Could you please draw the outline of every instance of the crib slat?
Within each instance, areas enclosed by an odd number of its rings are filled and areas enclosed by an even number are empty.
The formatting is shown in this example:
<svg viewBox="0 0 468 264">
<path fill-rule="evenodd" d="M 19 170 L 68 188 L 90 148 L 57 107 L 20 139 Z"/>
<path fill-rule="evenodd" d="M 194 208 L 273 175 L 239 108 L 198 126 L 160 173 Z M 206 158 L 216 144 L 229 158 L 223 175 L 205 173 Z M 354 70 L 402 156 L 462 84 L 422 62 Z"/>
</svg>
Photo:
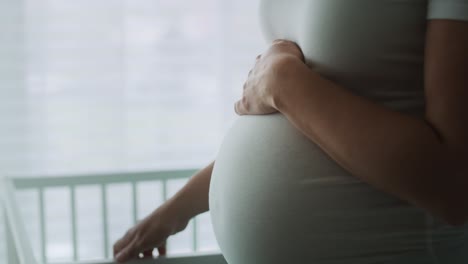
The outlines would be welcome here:
<svg viewBox="0 0 468 264">
<path fill-rule="evenodd" d="M 163 185 L 162 196 L 163 200 L 161 201 L 165 202 L 167 198 L 167 180 L 165 179 L 162 180 Z"/>
<path fill-rule="evenodd" d="M 138 220 L 137 209 L 138 211 L 137 204 L 138 206 L 137 193 L 136 183 L 134 180 L 132 183 L 132 209 L 133 219 L 133 223 L 136 224 Z"/>
<path fill-rule="evenodd" d="M 109 250 L 108 226 L 107 201 L 107 193 L 106 186 L 105 184 L 101 184 L 101 193 L 102 213 L 102 221 L 104 248 L 104 255 L 105 259 L 110 257 Z"/>
<path fill-rule="evenodd" d="M 41 250 L 41 258 L 43 263 L 47 263 L 47 258 L 46 251 L 47 247 L 46 226 L 45 213 L 44 192 L 44 188 L 40 188 L 38 189 L 39 193 L 39 210 L 40 224 L 41 228 L 40 232 L 41 246 L 40 244 Z"/>
<path fill-rule="evenodd" d="M 77 230 L 77 224 L 76 203 L 75 186 L 71 185 L 70 188 L 70 200 L 71 216 L 72 236 L 73 256 L 73 260 L 76 261 L 78 260 L 78 251 Z"/>
<path fill-rule="evenodd" d="M 197 232 L 197 217 L 194 217 L 193 220 L 193 250 L 195 253 L 198 249 L 197 236 L 198 235 Z"/>
<path fill-rule="evenodd" d="M 167 197 L 167 181 L 166 179 L 162 179 L 162 203 L 164 203 L 166 201 Z M 166 249 L 168 252 L 168 245 L 166 242 Z"/>
</svg>

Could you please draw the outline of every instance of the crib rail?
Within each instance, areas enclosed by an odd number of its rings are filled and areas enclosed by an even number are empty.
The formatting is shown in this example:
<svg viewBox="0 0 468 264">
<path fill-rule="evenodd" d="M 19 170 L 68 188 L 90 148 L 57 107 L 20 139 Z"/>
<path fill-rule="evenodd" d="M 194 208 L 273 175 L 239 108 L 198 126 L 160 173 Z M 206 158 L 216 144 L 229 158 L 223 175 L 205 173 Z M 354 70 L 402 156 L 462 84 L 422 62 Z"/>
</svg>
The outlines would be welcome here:
<svg viewBox="0 0 468 264">
<path fill-rule="evenodd" d="M 48 238 L 45 229 L 46 225 L 45 210 L 45 203 L 44 194 L 47 189 L 54 187 L 60 187 L 69 189 L 70 199 L 69 205 L 71 213 L 71 238 L 73 263 L 97 263 L 79 261 L 78 256 L 78 246 L 77 239 L 78 235 L 77 224 L 76 195 L 75 191 L 77 187 L 82 186 L 95 185 L 100 186 L 100 197 L 102 205 L 102 221 L 103 243 L 104 255 L 106 259 L 110 259 L 112 252 L 109 252 L 110 244 L 108 233 L 108 211 L 106 207 L 108 203 L 106 192 L 109 185 L 119 183 L 123 183 L 130 184 L 131 188 L 132 220 L 135 224 L 137 221 L 137 185 L 139 182 L 154 181 L 158 181 L 162 182 L 162 198 L 164 202 L 168 198 L 167 185 L 168 180 L 188 178 L 196 172 L 195 168 L 194 169 L 178 170 L 130 173 L 119 173 L 92 175 L 73 175 L 58 177 L 38 177 L 9 179 L 5 178 L 2 185 L 7 190 L 1 198 L 5 201 L 6 207 L 7 223 L 12 224 L 13 222 L 15 228 L 8 227 L 7 230 L 14 231 L 12 235 L 15 242 L 15 246 L 19 259 L 14 261 L 9 259 L 9 264 L 36 264 L 28 238 L 22 224 L 16 201 L 14 201 L 14 190 L 38 190 L 38 200 L 40 231 L 40 263 L 48 263 L 46 252 L 46 247 Z M 157 263 L 178 264 L 189 263 L 194 264 L 198 263 L 211 264 L 226 263 L 221 254 L 208 255 L 200 254 L 193 254 L 185 256 L 178 256 L 163 258 L 159 258 L 155 262 L 147 261 L 137 263 Z M 193 251 L 197 252 L 197 226 L 194 222 L 192 226 L 193 230 L 192 245 Z M 108 261 L 98 263 L 113 263 Z M 196 217 L 192 221 L 196 222 Z"/>
<path fill-rule="evenodd" d="M 222 255 L 220 254 L 192 254 L 187 256 L 165 257 L 159 257 L 155 259 L 142 260 L 130 262 L 127 264 L 227 264 Z M 70 263 L 71 262 L 65 263 L 55 263 L 58 264 L 114 264 L 116 263 L 111 261 L 105 262 L 106 261 L 101 262 L 89 261 L 82 261 L 78 263 L 74 262 Z"/>
</svg>

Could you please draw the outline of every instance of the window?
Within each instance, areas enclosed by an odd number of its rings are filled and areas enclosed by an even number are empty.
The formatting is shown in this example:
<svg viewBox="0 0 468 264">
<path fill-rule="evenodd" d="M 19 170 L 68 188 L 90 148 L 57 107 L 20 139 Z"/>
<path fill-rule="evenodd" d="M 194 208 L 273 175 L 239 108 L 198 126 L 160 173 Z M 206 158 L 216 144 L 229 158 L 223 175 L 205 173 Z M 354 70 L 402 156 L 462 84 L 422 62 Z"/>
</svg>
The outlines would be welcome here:
<svg viewBox="0 0 468 264">
<path fill-rule="evenodd" d="M 236 1 L 220 0 L 79 0 L 13 0 L 0 2 L 0 168 L 2 173 L 15 177 L 190 168 L 197 168 L 207 165 L 214 157 L 225 133 L 236 117 L 233 109 L 235 101 L 241 96 L 243 83 L 258 54 L 264 51 L 266 44 L 262 38 L 258 23 L 258 1 L 240 0 Z M 19 195 L 23 215 L 38 215 L 31 201 L 31 195 Z M 54 246 L 70 247 L 61 240 L 46 250 L 52 259 L 65 260 L 70 257 L 68 251 L 54 252 Z M 38 232 L 32 233 L 33 244 L 37 244 Z M 61 218 L 57 216 L 56 221 L 60 225 Z M 81 253 L 91 249 L 82 248 Z"/>
<path fill-rule="evenodd" d="M 235 117 L 233 106 L 241 94 L 243 84 L 256 56 L 266 48 L 257 23 L 258 4 L 252 1 L 202 0 L 198 1 L 178 0 L 84 0 L 78 1 L 68 0 L 20 1 L 4 1 L 2 29 L 8 32 L 3 38 L 0 87 L 4 127 L 0 133 L 4 154 L 0 156 L 2 168 L 8 173 L 18 175 L 69 174 L 106 171 L 139 170 L 203 166 L 213 159 L 225 132 Z"/>
</svg>

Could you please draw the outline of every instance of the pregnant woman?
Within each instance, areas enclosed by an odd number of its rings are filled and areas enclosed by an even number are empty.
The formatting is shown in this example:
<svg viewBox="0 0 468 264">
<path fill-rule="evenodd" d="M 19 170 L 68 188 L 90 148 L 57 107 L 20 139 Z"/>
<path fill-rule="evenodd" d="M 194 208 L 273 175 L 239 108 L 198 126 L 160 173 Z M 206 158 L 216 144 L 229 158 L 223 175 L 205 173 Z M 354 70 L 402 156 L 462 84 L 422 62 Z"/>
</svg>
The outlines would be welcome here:
<svg viewBox="0 0 468 264">
<path fill-rule="evenodd" d="M 397 264 L 468 264 L 468 82 L 468 0 L 264 0 L 259 7 L 263 34 L 271 45 L 266 52 L 258 56 L 244 86 L 243 98 L 235 103 L 235 112 L 240 115 L 225 137 L 215 161 L 192 177 L 178 193 L 133 228 L 113 246 L 115 257 L 122 262 L 140 256 L 151 256 L 153 248 L 158 248 L 159 254 L 164 255 L 167 238 L 185 228 L 192 217 L 209 209 L 216 237 L 223 255 L 230 264 L 274 264 L 279 263 L 350 264 L 388 263 Z"/>
</svg>

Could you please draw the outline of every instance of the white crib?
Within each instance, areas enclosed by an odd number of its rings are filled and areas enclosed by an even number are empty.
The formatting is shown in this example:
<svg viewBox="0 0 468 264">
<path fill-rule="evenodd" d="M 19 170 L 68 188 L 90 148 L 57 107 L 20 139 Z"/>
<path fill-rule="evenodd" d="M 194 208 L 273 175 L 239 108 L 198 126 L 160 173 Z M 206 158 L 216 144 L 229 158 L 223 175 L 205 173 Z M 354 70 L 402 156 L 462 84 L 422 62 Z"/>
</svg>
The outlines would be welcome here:
<svg viewBox="0 0 468 264">
<path fill-rule="evenodd" d="M 107 188 L 110 184 L 125 183 L 131 186 L 131 198 L 134 224 L 137 220 L 137 183 L 149 181 L 162 181 L 162 187 L 163 200 L 167 199 L 167 182 L 172 179 L 188 178 L 197 171 L 192 169 L 190 170 L 166 171 L 131 173 L 88 175 L 56 177 L 12 178 L 4 177 L 0 179 L 0 186 L 1 204 L 4 210 L 5 225 L 6 257 L 7 264 L 50 264 L 46 252 L 48 238 L 45 229 L 46 225 L 44 195 L 46 189 L 53 187 L 63 187 L 69 189 L 69 203 L 71 218 L 72 262 L 52 262 L 55 263 L 69 263 L 96 264 L 113 263 L 110 250 L 111 246 L 108 237 L 108 217 L 106 207 L 108 203 Z M 101 193 L 100 199 L 103 206 L 102 215 L 102 230 L 104 257 L 103 261 L 83 261 L 79 259 L 77 240 L 78 233 L 76 220 L 77 216 L 75 191 L 77 187 L 90 185 L 99 186 Z M 37 189 L 38 195 L 38 201 L 40 229 L 40 255 L 38 260 L 34 255 L 30 240 L 15 197 L 15 190 Z M 136 261 L 132 263 L 191 264 L 227 264 L 220 252 L 209 253 L 197 252 L 198 233 L 196 224 L 197 216 L 191 220 L 192 224 L 187 227 L 192 229 L 192 243 L 193 253 L 187 254 L 170 255 L 150 260 Z"/>
</svg>

